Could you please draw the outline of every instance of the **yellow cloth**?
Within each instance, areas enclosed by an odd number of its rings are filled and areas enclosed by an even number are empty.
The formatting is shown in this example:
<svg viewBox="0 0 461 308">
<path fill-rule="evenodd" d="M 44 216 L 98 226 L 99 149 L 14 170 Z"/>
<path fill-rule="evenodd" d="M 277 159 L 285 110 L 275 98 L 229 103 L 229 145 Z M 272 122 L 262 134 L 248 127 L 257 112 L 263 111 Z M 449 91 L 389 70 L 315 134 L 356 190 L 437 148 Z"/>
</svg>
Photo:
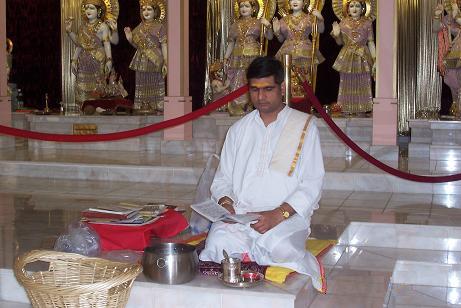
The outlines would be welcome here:
<svg viewBox="0 0 461 308">
<path fill-rule="evenodd" d="M 323 252 L 336 244 L 338 242 L 335 240 L 326 240 L 308 239 L 306 242 L 306 249 L 308 250 L 316 257 Z M 265 275 L 265 279 L 273 282 L 280 283 L 280 284 L 284 283 L 288 275 L 295 271 L 287 268 L 271 266 L 267 268 Z"/>
<path fill-rule="evenodd" d="M 330 248 L 337 244 L 337 240 L 328 240 L 308 239 L 306 242 L 306 249 L 312 253 L 316 257 L 326 252 Z M 265 279 L 280 284 L 284 283 L 288 275 L 295 271 L 291 269 L 275 266 L 269 266 L 265 273 Z M 186 243 L 192 245 L 196 246 L 204 240 L 206 239 L 206 234 L 201 234 L 187 240 Z"/>
<path fill-rule="evenodd" d="M 197 235 L 190 238 L 185 241 L 187 244 L 191 245 L 196 246 L 206 239 L 207 235 L 206 233 L 202 233 L 202 234 Z"/>
</svg>

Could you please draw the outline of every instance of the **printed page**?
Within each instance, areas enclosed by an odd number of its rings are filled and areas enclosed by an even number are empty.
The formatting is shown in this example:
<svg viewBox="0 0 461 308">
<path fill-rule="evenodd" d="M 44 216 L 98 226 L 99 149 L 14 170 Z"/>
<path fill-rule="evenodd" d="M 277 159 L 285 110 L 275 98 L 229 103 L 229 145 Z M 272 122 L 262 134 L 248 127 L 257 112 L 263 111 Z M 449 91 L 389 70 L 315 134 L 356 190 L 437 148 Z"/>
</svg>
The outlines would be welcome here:
<svg viewBox="0 0 461 308">
<path fill-rule="evenodd" d="M 222 220 L 230 222 L 234 222 L 242 224 L 246 224 L 257 220 L 261 216 L 257 214 L 231 214 L 224 208 L 212 200 L 208 200 L 201 203 L 191 205 L 191 208 L 204 217 L 213 222 Z"/>
<path fill-rule="evenodd" d="M 228 220 L 242 224 L 246 224 L 255 221 L 259 219 L 260 215 L 256 214 L 230 214 L 226 215 L 226 220 Z"/>
<path fill-rule="evenodd" d="M 196 204 L 192 204 L 191 207 L 194 210 L 199 214 L 203 216 L 212 222 L 217 222 L 215 221 L 223 220 L 226 216 L 231 214 L 227 211 L 227 210 L 218 204 L 214 201 L 210 199 L 204 202 Z"/>
</svg>

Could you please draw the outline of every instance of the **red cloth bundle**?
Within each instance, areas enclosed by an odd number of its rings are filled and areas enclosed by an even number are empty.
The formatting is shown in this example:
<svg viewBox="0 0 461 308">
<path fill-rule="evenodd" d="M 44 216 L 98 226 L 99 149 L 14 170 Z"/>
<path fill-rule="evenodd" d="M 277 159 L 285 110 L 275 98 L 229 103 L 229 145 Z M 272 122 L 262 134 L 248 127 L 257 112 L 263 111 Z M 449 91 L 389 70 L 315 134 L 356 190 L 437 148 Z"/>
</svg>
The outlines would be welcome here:
<svg viewBox="0 0 461 308">
<path fill-rule="evenodd" d="M 145 247 L 149 246 L 151 237 L 168 238 L 177 235 L 188 227 L 188 223 L 185 217 L 180 213 L 173 210 L 169 210 L 164 213 L 162 217 L 155 221 L 140 226 L 128 225 L 121 225 L 94 223 L 88 223 L 98 234 L 100 238 L 101 248 L 103 251 L 116 250 L 122 250 L 127 249 L 139 251 L 143 251 Z"/>
</svg>

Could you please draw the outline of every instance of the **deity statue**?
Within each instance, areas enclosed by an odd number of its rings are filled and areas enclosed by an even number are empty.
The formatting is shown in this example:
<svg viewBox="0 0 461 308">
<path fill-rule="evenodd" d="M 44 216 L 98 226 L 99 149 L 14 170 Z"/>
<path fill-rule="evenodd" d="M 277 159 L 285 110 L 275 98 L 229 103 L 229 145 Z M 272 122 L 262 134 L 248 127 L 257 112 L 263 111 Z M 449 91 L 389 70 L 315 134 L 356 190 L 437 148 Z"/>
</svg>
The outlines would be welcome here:
<svg viewBox="0 0 461 308">
<path fill-rule="evenodd" d="M 163 22 L 166 15 L 166 7 L 162 0 L 140 0 L 140 11 L 142 22 L 132 31 L 128 26 L 124 29 L 127 40 L 137 49 L 129 68 L 136 72 L 136 82 L 134 108 L 139 112 L 148 113 L 154 112 L 163 113 L 165 90 L 165 83 L 164 79 L 167 73 L 167 29 Z"/>
<path fill-rule="evenodd" d="M 72 18 L 67 18 L 65 29 L 71 39 L 77 46 L 71 61 L 71 67 L 72 71 L 76 76 L 75 89 L 76 103 L 80 108 L 86 100 L 98 99 L 105 94 L 106 77 L 112 69 L 111 32 L 109 27 L 106 22 L 108 19 L 116 19 L 118 15 L 114 16 L 114 13 L 118 14 L 118 4 L 117 0 L 83 0 L 81 7 L 82 9 L 82 24 L 76 34 L 72 32 Z M 113 5 L 115 1 L 117 5 Z M 113 11 L 115 7 L 117 10 Z"/>
<path fill-rule="evenodd" d="M 451 110 L 453 114 L 459 117 L 461 109 L 460 107 L 461 101 L 461 16 L 458 2 L 450 0 L 445 2 L 445 8 L 443 4 L 438 4 L 434 10 L 433 23 L 433 30 L 439 33 L 438 38 L 438 69 L 446 85 L 449 86 L 452 96 L 453 102 Z M 443 16 L 444 9 L 447 13 L 447 15 Z"/>
<path fill-rule="evenodd" d="M 319 10 L 323 5 L 323 1 L 317 0 L 311 0 L 307 9 L 305 9 L 306 5 L 304 0 L 279 0 L 279 13 L 284 17 L 280 20 L 276 18 L 273 19 L 273 28 L 274 34 L 280 43 L 284 43 L 275 56 L 284 63 L 284 55 L 289 54 L 292 58 L 292 70 L 296 72 L 302 76 L 312 84 L 314 84 L 316 66 L 324 61 L 323 57 L 320 53 L 317 46 L 318 34 L 324 32 L 324 19 Z M 296 76 L 292 74 L 291 82 L 292 86 L 292 97 L 304 97 L 304 91 L 300 82 Z M 311 41 L 310 37 L 314 38 Z"/>
<path fill-rule="evenodd" d="M 6 42 L 6 50 L 7 54 L 6 69 L 7 82 L 9 81 L 9 77 L 12 65 L 12 58 L 13 46 L 13 42 L 9 39 L 7 37 Z M 9 84 L 7 88 L 8 94 L 9 95 L 11 95 L 11 91 L 12 92 L 10 87 Z"/>
<path fill-rule="evenodd" d="M 371 82 L 371 76 L 375 69 L 376 50 L 375 47 L 371 13 L 371 5 L 370 1 L 345 0 L 334 0 L 341 3 L 341 13 L 336 14 L 341 20 L 340 24 L 334 21 L 331 34 L 337 44 L 343 46 L 333 66 L 334 69 L 340 73 L 340 79 L 339 92 L 337 102 L 341 106 L 343 114 L 349 115 L 353 114 L 358 115 L 367 113 L 372 111 L 373 105 Z"/>
<path fill-rule="evenodd" d="M 272 27 L 269 21 L 265 17 L 257 18 L 258 14 L 261 9 L 260 4 L 255 0 L 236 0 L 236 21 L 231 25 L 228 38 L 228 43 L 224 57 L 227 70 L 227 75 L 230 85 L 230 91 L 233 91 L 247 84 L 246 75 L 246 70 L 250 63 L 257 57 L 261 55 L 261 38 L 262 28 L 265 28 L 264 37 L 269 40 L 273 37 Z M 248 95 L 244 95 L 231 102 L 227 106 L 229 114 L 233 116 L 240 116 L 245 114 L 245 112 L 250 110 Z"/>
<path fill-rule="evenodd" d="M 235 0 L 207 0 L 206 31 L 206 65 L 204 91 L 204 100 L 207 104 L 213 100 L 214 93 L 211 84 L 213 79 L 211 75 L 212 74 L 210 70 L 212 65 L 218 62 L 223 62 L 225 52 L 227 43 L 227 39 L 233 14 Z M 225 111 L 227 110 L 226 106 L 223 106 L 220 111 Z"/>
<path fill-rule="evenodd" d="M 212 64 L 209 69 L 210 73 L 211 84 L 213 95 L 212 100 L 214 101 L 222 97 L 229 92 L 228 89 L 229 89 L 230 83 L 229 79 L 225 79 L 223 63 L 218 61 Z"/>
</svg>

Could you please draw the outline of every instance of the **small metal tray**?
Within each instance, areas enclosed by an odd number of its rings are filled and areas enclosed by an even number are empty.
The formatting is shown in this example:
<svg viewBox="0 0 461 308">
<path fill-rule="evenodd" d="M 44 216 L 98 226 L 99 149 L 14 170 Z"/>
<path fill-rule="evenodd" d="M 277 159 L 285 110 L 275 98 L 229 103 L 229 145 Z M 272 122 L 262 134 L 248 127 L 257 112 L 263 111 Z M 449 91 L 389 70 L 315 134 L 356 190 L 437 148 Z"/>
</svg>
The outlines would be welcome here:
<svg viewBox="0 0 461 308">
<path fill-rule="evenodd" d="M 227 282 L 222 279 L 222 273 L 218 274 L 218 279 L 226 286 L 236 288 L 247 288 L 254 287 L 260 284 L 264 281 L 264 275 L 261 273 L 253 271 L 242 271 L 241 274 L 243 280 L 237 283 L 233 283 Z"/>
</svg>

